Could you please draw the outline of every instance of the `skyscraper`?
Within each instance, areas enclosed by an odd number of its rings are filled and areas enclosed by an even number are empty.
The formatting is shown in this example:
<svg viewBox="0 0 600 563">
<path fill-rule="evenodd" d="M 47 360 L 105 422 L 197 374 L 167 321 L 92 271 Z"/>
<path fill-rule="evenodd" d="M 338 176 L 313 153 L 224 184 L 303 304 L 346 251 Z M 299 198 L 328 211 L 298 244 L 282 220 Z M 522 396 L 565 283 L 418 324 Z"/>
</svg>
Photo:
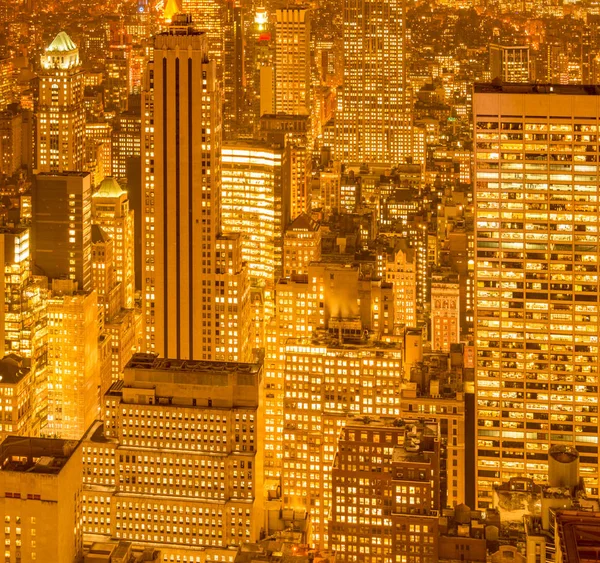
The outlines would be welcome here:
<svg viewBox="0 0 600 563">
<path fill-rule="evenodd" d="M 262 142 L 237 141 L 224 143 L 222 153 L 222 218 L 224 231 L 241 231 L 242 259 L 248 263 L 248 274 L 252 285 L 263 288 L 267 318 L 272 315 L 274 300 L 274 288 L 276 273 L 280 271 L 283 228 L 283 171 L 285 156 L 283 146 Z"/>
<path fill-rule="evenodd" d="M 262 389 L 262 365 L 252 364 L 183 361 L 157 358 L 153 355 L 135 354 L 125 370 L 124 379 L 114 384 L 103 399 L 107 414 L 104 424 L 98 423 L 90 429 L 83 442 L 85 457 L 83 503 L 85 507 L 84 532 L 92 534 L 100 533 L 128 540 L 140 545 L 161 544 L 162 555 L 189 561 L 230 561 L 228 547 L 258 540 L 263 523 L 262 450 L 259 443 L 259 430 L 262 426 L 260 400 Z M 133 431 L 131 420 L 138 422 L 140 428 Z M 139 517 L 145 525 L 134 524 Z M 158 423 L 161 430 L 154 430 L 154 423 Z M 174 478 L 171 472 L 174 468 L 178 476 Z"/>
<path fill-rule="evenodd" d="M 107 176 L 101 183 L 97 191 L 92 195 L 91 204 L 91 219 L 93 223 L 100 226 L 113 240 L 114 261 L 116 280 L 122 284 L 122 307 L 133 309 L 134 303 L 135 282 L 134 275 L 134 213 L 129 207 L 129 201 L 127 191 L 123 190 L 115 179 Z"/>
<path fill-rule="evenodd" d="M 34 262 L 40 273 L 51 279 L 65 277 L 77 281 L 80 290 L 87 291 L 91 290 L 91 198 L 90 175 L 86 172 L 63 172 L 65 173 L 38 174 L 34 182 L 33 199 L 33 216 L 35 249 Z"/>
<path fill-rule="evenodd" d="M 528 45 L 516 46 L 508 46 L 497 44 L 490 44 L 490 62 L 491 80 L 498 79 L 503 82 L 516 83 L 527 83 L 530 79 L 530 54 Z"/>
<path fill-rule="evenodd" d="M 411 132 L 405 76 L 405 25 L 404 0 L 349 0 L 344 9 L 344 80 L 341 115 L 336 119 L 339 123 L 336 157 L 344 162 L 365 162 L 398 163 L 402 157 L 410 155 L 410 144 Z"/>
<path fill-rule="evenodd" d="M 310 89 L 311 62 L 310 39 L 310 13 L 308 9 L 294 7 L 276 10 L 276 27 L 275 96 L 276 113 L 283 113 L 293 115 L 309 115 L 311 106 Z"/>
<path fill-rule="evenodd" d="M 476 142 L 475 243 L 475 301 L 477 440 L 477 486 L 479 507 L 491 506 L 492 486 L 515 476 L 527 476 L 543 482 L 547 476 L 549 446 L 555 444 L 572 445 L 580 452 L 581 472 L 592 495 L 598 495 L 598 370 L 599 306 L 598 263 L 600 259 L 597 200 L 600 195 L 597 138 L 600 121 L 600 88 L 584 86 L 492 85 L 478 84 L 474 91 L 474 117 Z"/>
<path fill-rule="evenodd" d="M 65 32 L 60 32 L 45 51 L 41 58 L 41 68 L 39 78 L 39 97 L 37 111 L 37 151 L 36 168 L 40 172 L 82 171 L 84 164 L 84 134 L 85 114 L 83 102 L 84 88 L 84 76 L 77 47 Z"/>
<path fill-rule="evenodd" d="M 239 236 L 223 236 L 221 226 L 221 92 L 217 78 L 215 62 L 208 59 L 207 35 L 194 29 L 188 15 L 177 15 L 168 30 L 156 36 L 144 94 L 143 158 L 146 171 L 143 175 L 144 206 L 143 211 L 144 274 L 143 278 L 144 318 L 146 329 L 146 348 L 166 357 L 243 361 L 248 358 L 250 351 L 246 337 L 249 330 L 249 289 L 246 269 L 242 261 Z"/>
<path fill-rule="evenodd" d="M 440 500 L 440 450 L 439 427 L 436 420 L 386 418 L 353 418 L 341 430 L 332 469 L 332 489 L 334 493 L 329 522 L 330 545 L 336 552 L 336 560 L 346 563 L 359 560 L 370 563 L 391 563 L 397 561 L 410 561 L 414 563 L 433 563 L 438 561 L 437 541 Z"/>
<path fill-rule="evenodd" d="M 48 302 L 48 394 L 46 435 L 68 439 L 79 440 L 91 424 L 99 415 L 99 395 L 100 379 L 98 357 L 98 324 L 97 295 L 95 291 L 87 292 L 77 290 L 77 284 L 71 280 L 54 280 L 52 286 L 52 295 Z"/>
</svg>

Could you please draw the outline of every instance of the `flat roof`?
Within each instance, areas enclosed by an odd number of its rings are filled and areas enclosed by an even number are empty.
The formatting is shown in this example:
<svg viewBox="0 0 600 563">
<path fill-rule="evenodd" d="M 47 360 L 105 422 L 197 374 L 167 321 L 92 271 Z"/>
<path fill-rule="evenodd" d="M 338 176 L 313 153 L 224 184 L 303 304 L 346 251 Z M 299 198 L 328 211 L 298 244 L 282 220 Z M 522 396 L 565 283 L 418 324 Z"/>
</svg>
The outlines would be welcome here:
<svg viewBox="0 0 600 563">
<path fill-rule="evenodd" d="M 0 446 L 0 471 L 21 473 L 58 474 L 66 464 L 79 444 L 77 440 L 67 440 L 48 438 L 34 438 L 15 436 L 8 436 Z"/>
<path fill-rule="evenodd" d="M 600 85 L 572 85 L 550 84 L 526 83 L 508 83 L 495 82 L 491 83 L 474 83 L 474 94 L 540 94 L 593 96 L 600 95 Z"/>
<path fill-rule="evenodd" d="M 155 354 L 135 353 L 125 367 L 125 369 L 152 370 L 160 371 L 177 372 L 232 373 L 255 374 L 260 373 L 262 366 L 260 363 L 225 362 L 200 360 L 181 360 L 164 358 L 160 358 Z"/>
</svg>

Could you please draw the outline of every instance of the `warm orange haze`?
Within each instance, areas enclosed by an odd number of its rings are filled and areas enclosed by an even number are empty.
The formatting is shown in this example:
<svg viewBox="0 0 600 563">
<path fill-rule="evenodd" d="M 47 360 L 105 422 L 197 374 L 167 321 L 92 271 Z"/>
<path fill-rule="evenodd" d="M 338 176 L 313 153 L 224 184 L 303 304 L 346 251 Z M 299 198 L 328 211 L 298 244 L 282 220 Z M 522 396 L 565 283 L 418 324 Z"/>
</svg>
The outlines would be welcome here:
<svg viewBox="0 0 600 563">
<path fill-rule="evenodd" d="M 0 0 L 0 263 L 5 267 L 0 286 L 0 518 L 4 518 L 4 563 L 596 563 L 600 558 L 598 419 L 600 352 L 600 0 L 115 0 Z"/>
</svg>

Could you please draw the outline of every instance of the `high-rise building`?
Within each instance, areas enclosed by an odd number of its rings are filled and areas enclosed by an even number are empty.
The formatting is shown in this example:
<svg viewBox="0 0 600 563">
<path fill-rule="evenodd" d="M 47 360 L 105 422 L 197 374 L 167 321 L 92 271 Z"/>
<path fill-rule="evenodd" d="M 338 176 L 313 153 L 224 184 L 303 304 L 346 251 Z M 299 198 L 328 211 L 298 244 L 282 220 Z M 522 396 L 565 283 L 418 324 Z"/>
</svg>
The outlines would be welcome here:
<svg viewBox="0 0 600 563">
<path fill-rule="evenodd" d="M 267 293 L 266 298 L 272 302 L 276 272 L 281 269 L 281 252 L 283 232 L 283 210 L 286 204 L 284 200 L 283 183 L 284 151 L 282 147 L 264 142 L 237 141 L 224 143 L 222 150 L 222 225 L 225 232 L 240 231 L 242 244 L 242 259 L 248 263 L 248 274 L 252 283 L 264 287 Z"/>
<path fill-rule="evenodd" d="M 95 224 L 92 227 L 93 287 L 98 296 L 98 313 L 100 332 L 100 339 L 102 347 L 108 340 L 108 350 L 99 349 L 100 364 L 103 360 L 109 363 L 105 371 L 101 368 L 101 387 L 105 392 L 112 382 L 119 379 L 136 346 L 136 332 L 135 311 L 130 308 L 124 308 L 123 299 L 122 283 L 116 280 L 116 260 L 114 250 L 114 240 L 99 225 Z M 109 355 L 108 360 L 102 354 Z"/>
<path fill-rule="evenodd" d="M 332 469 L 332 507 L 329 519 L 330 546 L 336 553 L 336 562 L 394 563 L 398 561 L 410 561 L 414 563 L 434 563 L 438 561 L 438 511 L 440 507 L 440 442 L 437 422 L 394 418 L 383 419 L 356 418 L 348 420 L 340 433 Z"/>
<path fill-rule="evenodd" d="M 0 262 L 3 266 L 4 274 L 0 281 L 0 295 L 2 295 L 4 306 L 0 314 L 0 344 L 4 355 L 16 355 L 27 361 L 31 376 L 31 402 L 33 411 L 31 415 L 32 434 L 39 434 L 41 426 L 45 424 L 47 400 L 47 282 L 46 278 L 32 276 L 31 268 L 30 231 L 27 227 L 5 228 L 0 231 Z"/>
<path fill-rule="evenodd" d="M 84 167 L 85 112 L 83 103 L 84 89 L 84 76 L 77 47 L 64 31 L 59 33 L 42 55 L 41 60 L 37 114 L 37 129 L 36 146 L 37 150 L 36 167 L 39 172 L 83 171 Z"/>
<path fill-rule="evenodd" d="M 8 435 L 31 436 L 33 431 L 34 396 L 33 378 L 30 368 L 30 360 L 21 357 L 16 354 L 10 354 L 0 359 L 0 396 L 2 400 L 0 407 L 0 440 L 4 440 Z"/>
<path fill-rule="evenodd" d="M 344 80 L 341 115 L 336 116 L 337 138 L 336 158 L 344 162 L 398 163 L 411 154 L 411 139 L 412 133 L 405 73 L 405 0 L 350 0 L 344 8 Z"/>
<path fill-rule="evenodd" d="M 221 216 L 221 94 L 214 60 L 209 60 L 207 35 L 194 29 L 188 15 L 177 15 L 168 29 L 154 38 L 153 61 L 149 67 L 147 88 L 144 94 L 143 157 L 146 171 L 143 175 L 144 204 L 142 217 L 144 253 L 143 299 L 146 347 L 168 357 L 195 359 L 243 361 L 249 358 L 250 348 L 248 339 L 250 320 L 247 269 L 243 263 L 239 236 L 223 236 Z"/>
<path fill-rule="evenodd" d="M 114 315 L 117 310 L 119 310 L 122 304 L 122 298 L 121 285 L 116 282 L 116 277 L 114 269 L 114 241 L 99 225 L 95 224 L 92 227 L 92 287 L 97 292 L 98 306 L 98 317 L 100 329 L 103 329 L 105 320 Z"/>
<path fill-rule="evenodd" d="M 289 8 L 276 10 L 276 23 L 275 27 L 276 47 L 275 72 L 275 112 L 293 115 L 310 115 L 311 103 L 310 89 L 311 67 L 310 26 L 310 12 L 307 8 L 291 7 Z"/>
<path fill-rule="evenodd" d="M 91 197 L 90 174 L 86 172 L 64 172 L 58 173 L 38 174 L 35 179 L 33 191 L 34 261 L 36 268 L 44 275 L 51 279 L 65 277 L 77 281 L 81 291 L 91 290 Z"/>
<path fill-rule="evenodd" d="M 224 40 L 223 65 L 223 89 L 224 93 L 223 110 L 223 130 L 225 138 L 232 138 L 241 129 L 244 106 L 244 100 L 246 80 L 245 64 L 244 9 L 234 0 L 227 0 L 223 8 L 224 26 L 223 36 Z"/>
<path fill-rule="evenodd" d="M 82 558 L 82 478 L 82 449 L 78 441 L 49 438 L 29 438 L 10 436 L 0 444 L 0 488 L 4 493 L 0 498 L 0 511 L 4 516 L 4 560 L 11 563 L 19 561 L 51 561 L 57 563 L 71 563 Z"/>
<path fill-rule="evenodd" d="M 98 328 L 97 295 L 95 291 L 85 292 L 77 290 L 77 282 L 70 280 L 54 280 L 52 284 L 52 295 L 48 300 L 48 379 L 47 424 L 43 431 L 47 435 L 79 441 L 92 422 L 99 417 L 99 392 L 100 384 L 98 354 Z"/>
<path fill-rule="evenodd" d="M 245 53 L 246 63 L 245 67 L 247 108 L 245 118 L 250 128 L 254 131 L 258 130 L 260 116 L 264 114 L 274 114 L 276 110 L 274 97 L 275 89 L 274 71 L 275 51 L 275 26 L 269 19 L 269 14 L 264 7 L 257 7 L 254 12 L 252 21 L 247 21 Z"/>
<path fill-rule="evenodd" d="M 529 45 L 515 46 L 507 46 L 499 44 L 490 44 L 490 62 L 491 80 L 497 79 L 502 82 L 513 83 L 526 83 L 530 81 L 530 64 Z"/>
<path fill-rule="evenodd" d="M 295 218 L 285 231 L 283 245 L 283 277 L 290 277 L 296 275 L 308 275 L 308 267 L 311 262 L 318 262 L 321 258 L 321 228 L 319 223 L 315 221 L 306 213 L 302 213 Z"/>
<path fill-rule="evenodd" d="M 23 136 L 23 116 L 21 112 L 11 108 L 0 112 L 0 175 L 12 176 L 24 163 L 23 145 L 24 141 Z"/>
<path fill-rule="evenodd" d="M 138 112 L 132 111 L 128 111 L 118 115 L 113 122 L 113 128 L 111 140 L 111 149 L 112 163 L 111 168 L 113 177 L 120 181 L 128 177 L 128 164 L 134 159 L 139 159 L 141 155 L 141 116 Z"/>
<path fill-rule="evenodd" d="M 476 84 L 474 92 L 475 156 L 475 312 L 477 435 L 477 486 L 479 507 L 490 506 L 493 486 L 514 476 L 528 476 L 542 483 L 547 477 L 549 448 L 555 444 L 574 446 L 580 454 L 581 472 L 592 495 L 598 495 L 598 420 L 599 318 L 598 267 L 600 248 L 597 238 L 599 179 L 596 141 L 600 124 L 599 88 L 585 86 Z"/>
<path fill-rule="evenodd" d="M 310 128 L 310 119 L 308 115 L 296 115 L 280 114 L 278 115 L 265 115 L 261 117 L 261 128 L 262 136 L 270 142 L 280 144 L 285 147 L 284 187 L 285 191 L 283 200 L 285 204 L 283 211 L 285 227 L 300 214 L 309 210 L 311 198 L 310 190 L 313 143 Z"/>
<path fill-rule="evenodd" d="M 130 75 L 132 52 L 131 40 L 122 30 L 115 32 L 108 49 L 108 53 L 105 62 L 105 68 L 106 78 L 104 82 L 104 106 L 106 111 L 122 112 L 127 110 L 129 92 Z"/>
<path fill-rule="evenodd" d="M 257 541 L 263 526 L 262 448 L 259 433 L 262 426 L 262 365 L 254 364 L 185 361 L 159 358 L 148 354 L 135 354 L 125 370 L 123 381 L 115 382 L 104 398 L 105 422 L 93 426 L 83 440 L 84 464 L 84 532 L 128 540 L 139 546 L 150 544 L 160 547 L 163 556 L 190 562 L 232 561 L 230 546 Z"/>
<path fill-rule="evenodd" d="M 192 21 L 196 22 L 199 30 L 205 33 L 207 44 L 207 51 L 208 59 L 215 62 L 218 79 L 222 81 L 225 70 L 223 66 L 225 47 L 225 33 L 228 31 L 226 23 L 227 19 L 227 10 L 228 6 L 235 6 L 235 0 L 228 0 L 224 3 L 217 0 L 178 0 L 181 7 L 180 13 L 189 14 Z M 175 17 L 171 19 L 174 24 L 176 18 Z"/>
<path fill-rule="evenodd" d="M 284 415 L 282 489 L 285 505 L 305 507 L 311 511 L 315 544 L 324 545 L 328 543 L 327 516 L 332 503 L 331 470 L 335 455 L 337 438 L 349 414 L 368 416 L 399 416 L 400 383 L 402 374 L 401 346 L 392 344 L 378 344 L 374 338 L 363 339 L 360 320 L 346 323 L 330 323 L 331 334 L 318 333 L 311 339 L 288 339 L 285 349 Z M 303 401 L 308 396 L 310 401 Z"/>
<path fill-rule="evenodd" d="M 0 111 L 4 111 L 14 100 L 15 80 L 15 76 L 12 57 L 4 55 L 0 57 Z"/>
<path fill-rule="evenodd" d="M 335 264 L 318 263 L 309 266 L 307 278 L 278 283 L 277 308 L 277 328 L 274 332 L 276 354 L 267 357 L 265 384 L 267 417 L 267 441 L 276 439 L 280 431 L 283 448 L 266 444 L 267 451 L 275 455 L 265 457 L 274 469 L 281 466 L 282 488 L 284 504 L 291 507 L 304 507 L 311 510 L 314 542 L 319 545 L 327 544 L 326 516 L 331 505 L 330 471 L 338 433 L 349 413 L 367 416 L 399 416 L 400 383 L 402 378 L 402 348 L 400 343 L 382 343 L 382 338 L 392 329 L 384 323 L 393 321 L 393 297 L 390 283 L 388 296 L 380 281 L 360 278 L 358 267 L 350 268 Z M 303 401 L 309 395 L 310 401 Z"/>
<path fill-rule="evenodd" d="M 460 298 L 459 277 L 457 273 L 447 270 L 439 270 L 432 273 L 431 292 L 431 342 L 432 350 L 449 352 L 452 344 L 458 343 L 460 339 Z"/>
<path fill-rule="evenodd" d="M 397 331 L 402 327 L 417 327 L 417 306 L 416 267 L 415 250 L 410 248 L 406 239 L 399 239 L 387 255 L 385 275 L 385 279 L 393 284 L 393 289 L 395 304 L 394 309 L 395 315 L 394 324 Z"/>
<path fill-rule="evenodd" d="M 112 154 L 112 145 L 111 141 L 112 127 L 110 123 L 103 121 L 88 121 L 85 125 L 85 170 L 90 172 L 91 176 L 92 188 L 96 187 L 107 176 L 111 176 Z"/>
<path fill-rule="evenodd" d="M 107 176 L 100 184 L 97 191 L 91 197 L 91 222 L 101 227 L 113 240 L 114 266 L 116 281 L 122 284 L 122 291 L 123 295 L 122 302 L 123 307 L 131 309 L 134 305 L 135 282 L 134 263 L 134 212 L 130 209 L 127 191 L 123 190 L 115 179 Z"/>
</svg>

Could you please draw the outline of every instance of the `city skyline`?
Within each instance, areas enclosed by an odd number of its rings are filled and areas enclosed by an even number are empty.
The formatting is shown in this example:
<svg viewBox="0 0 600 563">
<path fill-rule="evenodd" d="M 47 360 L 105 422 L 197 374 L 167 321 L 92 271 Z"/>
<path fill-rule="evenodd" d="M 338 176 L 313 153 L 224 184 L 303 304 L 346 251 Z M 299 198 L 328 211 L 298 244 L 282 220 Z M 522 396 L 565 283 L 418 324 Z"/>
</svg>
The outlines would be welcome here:
<svg viewBox="0 0 600 563">
<path fill-rule="evenodd" d="M 592 563 L 600 552 L 600 490 L 598 486 L 600 143 L 600 3 L 596 0 L 359 0 L 300 2 L 228 0 L 50 0 L 0 1 L 0 263 L 4 264 L 0 334 L 0 510 L 5 522 L 4 562 L 319 563 Z"/>
</svg>

